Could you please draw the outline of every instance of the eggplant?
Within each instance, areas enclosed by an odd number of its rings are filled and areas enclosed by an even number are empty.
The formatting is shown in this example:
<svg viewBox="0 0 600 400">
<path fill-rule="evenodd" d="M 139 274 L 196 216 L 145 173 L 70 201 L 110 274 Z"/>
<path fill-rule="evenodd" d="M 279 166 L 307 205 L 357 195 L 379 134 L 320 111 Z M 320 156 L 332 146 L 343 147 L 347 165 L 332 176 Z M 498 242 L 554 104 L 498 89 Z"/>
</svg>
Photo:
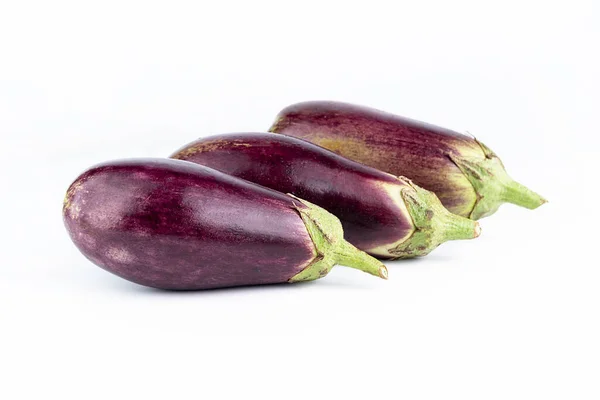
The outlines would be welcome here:
<svg viewBox="0 0 600 400">
<path fill-rule="evenodd" d="M 342 222 L 345 239 L 358 248 L 380 258 L 406 258 L 425 255 L 444 241 L 456 239 L 469 239 L 479 235 L 479 226 L 477 222 L 449 213 L 434 194 L 419 187 L 406 178 L 397 177 L 345 158 L 316 145 L 296 138 L 266 133 L 238 133 L 220 135 L 201 139 L 184 146 L 173 154 L 172 158 L 194 162 L 284 193 L 290 193 L 320 206 L 337 216 Z"/>
<path fill-rule="evenodd" d="M 506 201 L 532 210 L 547 202 L 544 198 L 509 177 L 499 157 L 478 139 L 444 128 L 366 107 L 333 101 L 314 101 L 295 104 L 283 109 L 269 131 L 303 139 L 321 146 L 343 156 L 392 174 L 406 176 L 418 185 L 435 193 L 447 209 L 456 214 L 476 220 L 491 215 Z"/>
<path fill-rule="evenodd" d="M 175 290 L 191 290 L 314 280 L 326 276 L 336 263 L 359 269 L 387 280 L 387 269 L 382 263 L 344 241 L 341 224 L 336 217 L 319 207 L 308 202 L 193 163 L 169 159 L 132 159 L 99 164 L 81 174 L 69 187 L 63 204 L 63 218 L 70 237 L 81 252 L 95 264 L 127 280 L 150 287 Z"/>
</svg>

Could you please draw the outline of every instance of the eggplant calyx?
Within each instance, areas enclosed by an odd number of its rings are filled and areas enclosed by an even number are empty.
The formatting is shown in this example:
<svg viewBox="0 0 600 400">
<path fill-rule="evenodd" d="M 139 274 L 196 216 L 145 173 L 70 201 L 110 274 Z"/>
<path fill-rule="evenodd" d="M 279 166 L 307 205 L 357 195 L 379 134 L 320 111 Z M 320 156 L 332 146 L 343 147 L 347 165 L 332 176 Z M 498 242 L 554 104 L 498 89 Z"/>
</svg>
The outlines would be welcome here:
<svg viewBox="0 0 600 400">
<path fill-rule="evenodd" d="M 306 227 L 315 247 L 316 253 L 315 259 L 303 270 L 288 280 L 290 282 L 308 281 L 318 279 L 328 274 L 333 267 L 338 264 L 358 269 L 387 280 L 388 274 L 387 268 L 379 261 L 353 246 L 343 238 L 343 230 L 339 219 L 324 209 L 309 202 L 288 194 L 301 204 L 295 207 Z"/>
<path fill-rule="evenodd" d="M 507 173 L 501 160 L 488 148 L 478 141 L 485 155 L 485 159 L 479 159 L 449 155 L 450 158 L 467 178 L 473 187 L 477 195 L 477 199 L 469 217 L 475 220 L 491 215 L 504 203 L 510 203 L 530 209 L 535 209 L 548 201 L 544 198 L 511 178 Z"/>
<path fill-rule="evenodd" d="M 396 247 L 388 251 L 397 258 L 409 258 L 427 255 L 442 243 L 451 240 L 471 239 L 479 236 L 481 231 L 478 223 L 467 218 L 450 213 L 442 204 L 435 194 L 414 184 L 409 179 L 401 178 L 410 186 L 402 189 L 401 194 L 413 221 L 414 230 L 411 236 Z"/>
</svg>

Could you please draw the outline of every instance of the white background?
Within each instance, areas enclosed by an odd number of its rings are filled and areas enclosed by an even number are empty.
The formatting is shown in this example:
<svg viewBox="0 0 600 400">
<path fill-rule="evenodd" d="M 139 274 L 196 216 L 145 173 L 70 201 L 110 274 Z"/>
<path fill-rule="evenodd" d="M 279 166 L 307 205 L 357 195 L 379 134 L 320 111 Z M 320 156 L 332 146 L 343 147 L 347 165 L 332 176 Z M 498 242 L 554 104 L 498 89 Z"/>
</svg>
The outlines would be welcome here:
<svg viewBox="0 0 600 400">
<path fill-rule="evenodd" d="M 600 399 L 598 216 L 598 140 L 600 5 L 597 1 L 439 1 L 384 2 L 278 1 L 150 2 L 20 1 L 0 1 L 0 238 L 0 399 L 15 399 L 346 398 L 375 399 Z M 61 223 L 63 192 L 82 170 L 95 163 L 120 157 L 166 156 L 185 143 L 211 133 L 267 130 L 278 111 L 290 103 L 315 99 L 332 99 L 364 104 L 476 135 L 502 157 L 510 174 L 551 201 L 535 212 L 504 205 L 496 215 L 481 221 L 483 232 L 478 240 L 446 243 L 425 259 L 387 263 L 391 278 L 387 282 L 341 266 L 315 283 L 190 293 L 170 293 L 147 289 L 122 280 L 90 264 L 72 245 Z"/>
</svg>

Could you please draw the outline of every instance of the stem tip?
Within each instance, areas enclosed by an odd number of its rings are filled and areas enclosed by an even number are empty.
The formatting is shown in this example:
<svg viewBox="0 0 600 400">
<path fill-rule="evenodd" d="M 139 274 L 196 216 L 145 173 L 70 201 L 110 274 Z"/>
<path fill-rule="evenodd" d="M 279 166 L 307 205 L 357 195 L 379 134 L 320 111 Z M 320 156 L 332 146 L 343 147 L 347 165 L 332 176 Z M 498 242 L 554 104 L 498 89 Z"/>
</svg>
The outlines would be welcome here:
<svg viewBox="0 0 600 400">
<path fill-rule="evenodd" d="M 480 236 L 481 232 L 481 228 L 479 223 L 477 223 L 475 224 L 474 233 L 474 238 L 476 238 Z"/>
<path fill-rule="evenodd" d="M 387 280 L 388 278 L 388 271 L 385 265 L 382 265 L 379 269 L 379 276 L 383 279 Z"/>
</svg>

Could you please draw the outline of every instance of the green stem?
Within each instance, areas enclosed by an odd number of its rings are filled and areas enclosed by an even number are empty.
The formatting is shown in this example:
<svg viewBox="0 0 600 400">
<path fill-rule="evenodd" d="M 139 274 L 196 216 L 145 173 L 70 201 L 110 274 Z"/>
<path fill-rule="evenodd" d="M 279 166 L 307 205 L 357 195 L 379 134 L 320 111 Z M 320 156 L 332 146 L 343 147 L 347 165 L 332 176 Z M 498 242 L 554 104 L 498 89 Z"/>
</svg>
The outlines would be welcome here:
<svg viewBox="0 0 600 400">
<path fill-rule="evenodd" d="M 378 276 L 384 279 L 388 278 L 387 268 L 379 261 L 364 252 L 359 250 L 348 242 L 343 239 L 333 250 L 335 257 L 336 263 L 345 266 L 361 270 L 375 276 Z"/>
<path fill-rule="evenodd" d="M 500 197 L 506 202 L 530 209 L 535 209 L 548 201 L 538 194 L 521 184 L 511 179 L 504 184 Z"/>
<path fill-rule="evenodd" d="M 500 205 L 507 202 L 511 203 L 531 209 L 534 209 L 547 202 L 543 197 L 524 186 L 514 181 L 507 173 L 500 159 L 486 147 L 478 141 L 485 153 L 485 158 L 464 158 L 457 156 L 449 156 L 462 172 L 472 185 L 477 195 L 477 200 L 469 217 L 476 220 L 490 215 L 497 211 Z"/>
<path fill-rule="evenodd" d="M 442 243 L 452 240 L 471 239 L 479 236 L 481 230 L 477 222 L 449 212 L 441 203 L 435 194 L 416 185 L 406 178 L 400 178 L 410 186 L 402 190 L 401 194 L 413 222 L 414 231 L 410 237 L 394 248 L 387 251 L 396 258 L 409 258 L 426 255 Z"/>
<path fill-rule="evenodd" d="M 343 230 L 339 219 L 322 208 L 291 195 L 299 203 L 296 208 L 304 223 L 316 249 L 315 259 L 300 272 L 291 278 L 289 282 L 307 281 L 318 279 L 328 274 L 333 267 L 338 264 L 354 268 L 385 279 L 388 275 L 386 267 L 379 261 L 358 249 L 343 239 Z"/>
<path fill-rule="evenodd" d="M 448 212 L 449 213 L 443 215 L 440 219 L 440 223 L 438 224 L 440 231 L 438 240 L 442 243 L 446 241 L 471 239 L 479 236 L 481 232 L 480 224 L 471 220 Z"/>
</svg>

